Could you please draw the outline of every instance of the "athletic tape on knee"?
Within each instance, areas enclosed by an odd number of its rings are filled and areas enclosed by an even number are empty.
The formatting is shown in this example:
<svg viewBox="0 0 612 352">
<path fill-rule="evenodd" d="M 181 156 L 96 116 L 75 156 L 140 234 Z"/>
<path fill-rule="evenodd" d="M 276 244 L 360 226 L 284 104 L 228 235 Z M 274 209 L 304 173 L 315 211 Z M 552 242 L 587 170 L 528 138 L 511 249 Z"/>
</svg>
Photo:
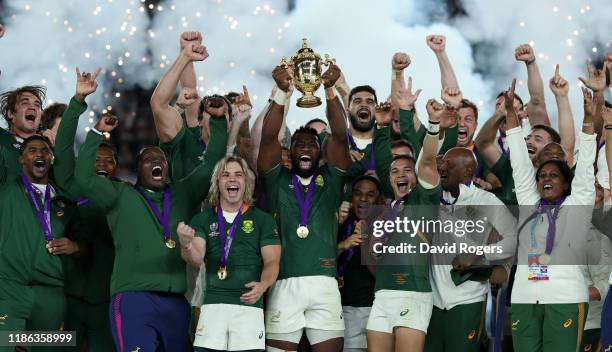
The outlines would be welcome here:
<svg viewBox="0 0 612 352">
<path fill-rule="evenodd" d="M 306 334 L 309 342 L 312 345 L 325 341 L 335 338 L 344 337 L 344 330 L 324 330 L 318 329 L 306 328 Z"/>
</svg>

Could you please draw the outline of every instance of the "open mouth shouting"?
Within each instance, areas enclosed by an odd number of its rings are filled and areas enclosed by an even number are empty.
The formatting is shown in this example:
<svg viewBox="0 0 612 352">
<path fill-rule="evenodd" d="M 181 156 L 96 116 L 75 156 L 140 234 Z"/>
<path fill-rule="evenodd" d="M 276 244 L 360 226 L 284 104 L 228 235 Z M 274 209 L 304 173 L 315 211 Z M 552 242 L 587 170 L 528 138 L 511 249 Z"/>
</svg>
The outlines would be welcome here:
<svg viewBox="0 0 612 352">
<path fill-rule="evenodd" d="M 108 172 L 105 170 L 100 169 L 102 170 L 96 170 L 96 175 L 106 178 L 108 176 Z"/>
<path fill-rule="evenodd" d="M 529 144 L 527 144 L 527 149 L 530 157 L 533 158 L 535 155 L 537 150 L 533 145 Z"/>
<path fill-rule="evenodd" d="M 40 159 L 40 158 L 35 160 L 33 165 L 35 173 L 43 174 L 46 172 L 47 168 L 47 163 L 44 159 Z"/>
<path fill-rule="evenodd" d="M 299 165 L 301 169 L 305 170 L 309 170 L 312 166 L 312 160 L 311 156 L 307 155 L 303 155 L 299 157 Z"/>
<path fill-rule="evenodd" d="M 161 166 L 154 166 L 151 171 L 151 176 L 154 181 L 163 181 L 163 170 Z"/>
<path fill-rule="evenodd" d="M 398 193 L 403 196 L 404 195 L 410 192 L 409 184 L 407 181 L 401 180 L 396 182 L 397 190 L 398 188 Z"/>
<path fill-rule="evenodd" d="M 458 130 L 458 142 L 462 144 L 467 144 L 468 136 L 468 129 L 465 127 L 459 127 Z"/>
<path fill-rule="evenodd" d="M 370 110 L 366 107 L 363 107 L 358 110 L 357 109 L 356 115 L 360 123 L 368 123 L 371 116 Z"/>
<path fill-rule="evenodd" d="M 239 192 L 240 188 L 238 184 L 231 183 L 233 184 L 227 184 L 226 188 L 229 198 L 238 198 L 239 196 Z"/>
</svg>

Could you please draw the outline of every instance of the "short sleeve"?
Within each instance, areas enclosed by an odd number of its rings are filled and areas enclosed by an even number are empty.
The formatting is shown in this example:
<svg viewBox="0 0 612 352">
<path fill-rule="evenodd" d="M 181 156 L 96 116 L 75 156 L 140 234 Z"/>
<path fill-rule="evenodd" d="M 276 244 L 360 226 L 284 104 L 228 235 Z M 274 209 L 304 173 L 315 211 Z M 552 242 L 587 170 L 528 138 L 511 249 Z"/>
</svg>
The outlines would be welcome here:
<svg viewBox="0 0 612 352">
<path fill-rule="evenodd" d="M 264 212 L 260 212 L 259 216 L 261 224 L 260 235 L 260 248 L 268 245 L 279 245 L 281 244 L 276 223 L 272 217 L 272 216 Z"/>
</svg>

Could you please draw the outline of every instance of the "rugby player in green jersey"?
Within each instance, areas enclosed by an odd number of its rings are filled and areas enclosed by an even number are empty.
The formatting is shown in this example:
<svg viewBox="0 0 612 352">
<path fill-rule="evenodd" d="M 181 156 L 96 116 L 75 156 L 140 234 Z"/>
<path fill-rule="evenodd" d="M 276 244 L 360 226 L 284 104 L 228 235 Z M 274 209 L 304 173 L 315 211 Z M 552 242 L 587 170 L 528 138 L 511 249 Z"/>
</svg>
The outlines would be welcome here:
<svg viewBox="0 0 612 352">
<path fill-rule="evenodd" d="M 176 230 L 181 241 L 182 255 L 186 262 L 197 268 L 206 262 L 206 290 L 195 336 L 196 350 L 210 351 L 227 350 L 232 351 L 263 350 L 265 346 L 263 294 L 274 282 L 278 274 L 281 254 L 280 240 L 274 219 L 268 214 L 253 206 L 253 194 L 255 177 L 243 158 L 228 156 L 217 164 L 213 173 L 211 190 L 209 194 L 209 204 L 213 205 L 191 219 L 188 226 L 181 222 Z"/>
<path fill-rule="evenodd" d="M 264 121 L 258 160 L 259 175 L 262 177 L 269 207 L 279 225 L 283 254 L 281 260 L 279 279 L 271 288 L 268 297 L 266 312 L 266 343 L 268 351 L 296 351 L 304 329 L 314 352 L 340 351 L 343 345 L 344 327 L 340 295 L 335 278 L 336 270 L 337 219 L 336 212 L 342 200 L 344 174 L 351 164 L 348 148 L 345 115 L 340 99 L 335 95 L 333 87 L 340 74 L 340 69 L 334 64 L 322 75 L 327 101 L 327 116 L 332 134 L 327 137 L 327 164 L 319 166 L 321 150 L 317 133 L 314 129 L 303 127 L 297 130 L 292 137 L 290 150 L 292 169 L 286 169 L 281 164 L 281 148 L 277 137 L 282 124 L 286 93 L 289 89 L 291 80 L 290 68 L 277 65 L 272 74 L 278 88 Z"/>
</svg>

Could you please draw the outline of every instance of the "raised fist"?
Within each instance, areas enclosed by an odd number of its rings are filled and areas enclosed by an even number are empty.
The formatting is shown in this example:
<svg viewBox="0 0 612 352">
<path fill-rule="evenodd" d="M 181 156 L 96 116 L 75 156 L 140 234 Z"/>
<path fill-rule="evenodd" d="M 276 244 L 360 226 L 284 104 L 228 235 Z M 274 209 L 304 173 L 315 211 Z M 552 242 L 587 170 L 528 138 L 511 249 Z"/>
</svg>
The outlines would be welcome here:
<svg viewBox="0 0 612 352">
<path fill-rule="evenodd" d="M 446 38 L 442 35 L 428 35 L 426 38 L 427 45 L 436 53 L 445 51 Z"/>
<path fill-rule="evenodd" d="M 191 42 L 182 49 L 181 53 L 186 57 L 192 61 L 202 61 L 206 59 L 209 55 L 205 46 Z"/>
<path fill-rule="evenodd" d="M 193 88 L 187 87 L 183 87 L 185 88 L 182 88 L 177 99 L 177 100 L 176 104 L 180 107 L 184 109 L 199 101 L 199 96 L 197 90 Z"/>
<path fill-rule="evenodd" d="M 272 76 L 275 81 L 277 87 L 283 91 L 288 92 L 290 86 L 291 86 L 293 78 L 291 68 L 286 65 L 279 65 L 275 67 L 272 73 Z"/>
<path fill-rule="evenodd" d="M 109 133 L 115 129 L 118 126 L 119 122 L 117 117 L 111 114 L 107 113 L 106 113 L 102 115 L 101 116 L 95 127 L 95 129 L 99 131 L 104 133 L 105 132 Z"/>
<path fill-rule="evenodd" d="M 228 107 L 226 101 L 222 97 L 218 96 L 214 96 L 206 99 L 204 111 L 212 116 L 225 116 L 226 112 L 228 111 Z"/>
<path fill-rule="evenodd" d="M 411 62 L 410 56 L 407 54 L 402 52 L 398 52 L 393 55 L 392 62 L 392 69 L 395 70 L 402 70 L 409 66 Z"/>
<path fill-rule="evenodd" d="M 462 94 L 462 92 L 457 88 L 449 88 L 447 87 L 442 89 L 441 96 L 442 100 L 447 104 L 451 106 L 456 109 L 460 107 L 462 99 L 463 99 Z"/>
<path fill-rule="evenodd" d="M 179 241 L 182 246 L 188 246 L 194 238 L 195 236 L 195 230 L 191 227 L 183 222 L 180 222 L 177 227 L 177 231 L 176 231 L 179 238 Z"/>
<path fill-rule="evenodd" d="M 550 79 L 549 84 L 550 88 L 555 96 L 567 96 L 569 91 L 569 85 L 567 81 L 559 73 L 559 64 L 557 64 L 556 67 L 554 76 Z"/>
<path fill-rule="evenodd" d="M 336 82 L 340 77 L 341 75 L 341 71 L 339 67 L 334 63 L 331 63 L 329 67 L 322 75 L 322 79 L 324 87 L 325 88 L 330 88 L 334 86 Z"/>
<path fill-rule="evenodd" d="M 180 49 L 183 50 L 186 45 L 190 43 L 194 43 L 200 45 L 201 45 L 202 41 L 202 34 L 199 32 L 195 31 L 191 31 L 189 32 L 185 32 L 181 33 L 180 40 Z"/>
<path fill-rule="evenodd" d="M 515 59 L 518 61 L 523 61 L 528 64 L 534 61 L 535 61 L 535 55 L 532 47 L 528 44 L 524 44 L 519 46 L 515 49 Z"/>
<path fill-rule="evenodd" d="M 429 121 L 436 122 L 442 121 L 441 120 L 442 116 L 444 113 L 444 106 L 434 99 L 429 99 L 426 105 L 426 109 L 429 116 Z"/>
</svg>

